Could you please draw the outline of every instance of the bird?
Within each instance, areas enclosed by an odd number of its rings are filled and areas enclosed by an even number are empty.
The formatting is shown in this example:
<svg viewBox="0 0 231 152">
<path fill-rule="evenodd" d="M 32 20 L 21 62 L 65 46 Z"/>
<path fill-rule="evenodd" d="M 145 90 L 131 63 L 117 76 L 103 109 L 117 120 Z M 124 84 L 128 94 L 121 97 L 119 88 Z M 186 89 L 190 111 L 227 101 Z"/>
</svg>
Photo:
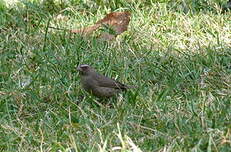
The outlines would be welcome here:
<svg viewBox="0 0 231 152">
<path fill-rule="evenodd" d="M 77 67 L 77 71 L 79 72 L 80 78 L 80 82 L 85 91 L 99 98 L 109 98 L 116 95 L 117 94 L 122 91 L 124 91 L 131 88 L 135 88 L 135 86 L 130 86 L 123 84 L 122 83 L 118 81 L 105 76 L 96 72 L 96 70 L 90 66 L 86 64 L 82 64 L 78 66 Z"/>
</svg>

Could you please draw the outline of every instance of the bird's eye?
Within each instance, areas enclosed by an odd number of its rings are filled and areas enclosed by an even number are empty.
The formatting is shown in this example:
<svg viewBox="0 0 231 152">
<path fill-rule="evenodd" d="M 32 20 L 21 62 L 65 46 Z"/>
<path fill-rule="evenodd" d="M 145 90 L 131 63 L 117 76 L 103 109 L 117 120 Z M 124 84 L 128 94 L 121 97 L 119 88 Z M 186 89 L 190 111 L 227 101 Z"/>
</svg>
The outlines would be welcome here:
<svg viewBox="0 0 231 152">
<path fill-rule="evenodd" d="M 84 71 L 88 69 L 88 66 L 83 66 L 80 68 Z"/>
<path fill-rule="evenodd" d="M 88 68 L 86 67 L 81 68 L 84 70 L 85 70 Z"/>
</svg>

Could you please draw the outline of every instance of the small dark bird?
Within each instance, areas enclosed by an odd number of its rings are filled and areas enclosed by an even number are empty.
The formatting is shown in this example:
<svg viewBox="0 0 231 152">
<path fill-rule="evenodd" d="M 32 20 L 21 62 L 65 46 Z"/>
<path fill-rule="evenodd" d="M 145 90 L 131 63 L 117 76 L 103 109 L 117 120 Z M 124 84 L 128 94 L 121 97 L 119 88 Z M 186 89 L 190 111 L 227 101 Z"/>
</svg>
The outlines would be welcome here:
<svg viewBox="0 0 231 152">
<path fill-rule="evenodd" d="M 107 77 L 103 75 L 97 73 L 94 68 L 93 68 L 86 64 L 82 64 L 77 67 L 77 69 L 79 72 L 81 80 L 81 83 L 84 89 L 88 92 L 92 94 L 97 97 L 103 98 L 107 98 L 113 96 L 122 91 L 124 91 L 130 88 L 134 88 L 134 86 L 128 86 L 117 81 L 113 79 Z"/>
</svg>

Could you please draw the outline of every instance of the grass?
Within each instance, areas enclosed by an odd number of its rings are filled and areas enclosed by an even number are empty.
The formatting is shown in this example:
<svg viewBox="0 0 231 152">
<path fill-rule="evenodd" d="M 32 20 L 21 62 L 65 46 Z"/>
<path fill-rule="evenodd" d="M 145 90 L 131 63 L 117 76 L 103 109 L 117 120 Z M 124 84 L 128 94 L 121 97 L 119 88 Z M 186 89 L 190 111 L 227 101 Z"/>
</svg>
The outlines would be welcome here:
<svg viewBox="0 0 231 152">
<path fill-rule="evenodd" d="M 140 1 L 113 1 L 109 3 L 102 1 L 85 1 L 81 2 L 72 0 L 68 2 L 52 1 L 45 3 L 37 1 L 21 1 L 10 6 L 1 1 L 0 26 L 0 139 L 0 151 L 130 151 L 231 151 L 231 35 L 230 30 L 231 26 L 230 13 L 221 14 L 218 5 L 221 1 L 212 0 L 204 1 L 148 1 L 144 3 Z M 113 103 L 112 107 L 96 104 L 101 101 L 83 91 L 79 82 L 79 76 L 74 67 L 82 63 L 89 64 L 105 75 L 116 78 L 124 83 L 139 86 L 138 89 L 134 89 L 109 100 Z M 133 14 L 128 30 L 112 42 L 103 42 L 97 39 L 94 35 L 90 37 L 83 37 L 76 35 L 72 35 L 63 30 L 55 30 L 47 27 L 51 26 L 69 29 L 74 29 L 93 24 L 108 12 L 128 10 Z"/>
</svg>

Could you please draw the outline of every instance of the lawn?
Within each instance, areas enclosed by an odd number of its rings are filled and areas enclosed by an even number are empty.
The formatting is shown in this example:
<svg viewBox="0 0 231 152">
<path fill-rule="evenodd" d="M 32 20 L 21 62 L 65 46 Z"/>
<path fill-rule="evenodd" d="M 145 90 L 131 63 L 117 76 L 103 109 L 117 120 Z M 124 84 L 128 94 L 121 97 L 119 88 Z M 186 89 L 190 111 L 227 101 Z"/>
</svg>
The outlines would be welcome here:
<svg viewBox="0 0 231 152">
<path fill-rule="evenodd" d="M 179 0 L 174 1 L 166 0 L 149 0 L 145 1 L 137 0 L 114 0 L 109 2 L 98 0 L 45 1 L 31 0 L 7 3 L 0 0 L 0 151 L 8 152 L 19 151 L 53 151 L 74 152 L 93 151 L 151 152 L 155 151 L 164 152 L 187 151 L 200 152 L 204 151 L 213 152 L 231 152 L 231 12 L 221 13 L 220 5 L 224 5 L 227 1 L 217 0 L 193 0 L 189 1 Z M 105 101 L 111 104 L 101 104 L 101 100 L 89 94 L 82 89 L 76 67 L 80 64 L 89 64 L 102 74 L 116 79 L 124 83 L 137 86 L 137 87 Z M 77 29 L 92 25 L 109 13 L 118 11 L 131 11 L 131 20 L 127 30 L 112 41 L 104 41 L 98 38 L 99 30 L 88 36 L 69 33 L 67 29 Z M 49 28 L 56 27 L 61 29 Z"/>
</svg>

